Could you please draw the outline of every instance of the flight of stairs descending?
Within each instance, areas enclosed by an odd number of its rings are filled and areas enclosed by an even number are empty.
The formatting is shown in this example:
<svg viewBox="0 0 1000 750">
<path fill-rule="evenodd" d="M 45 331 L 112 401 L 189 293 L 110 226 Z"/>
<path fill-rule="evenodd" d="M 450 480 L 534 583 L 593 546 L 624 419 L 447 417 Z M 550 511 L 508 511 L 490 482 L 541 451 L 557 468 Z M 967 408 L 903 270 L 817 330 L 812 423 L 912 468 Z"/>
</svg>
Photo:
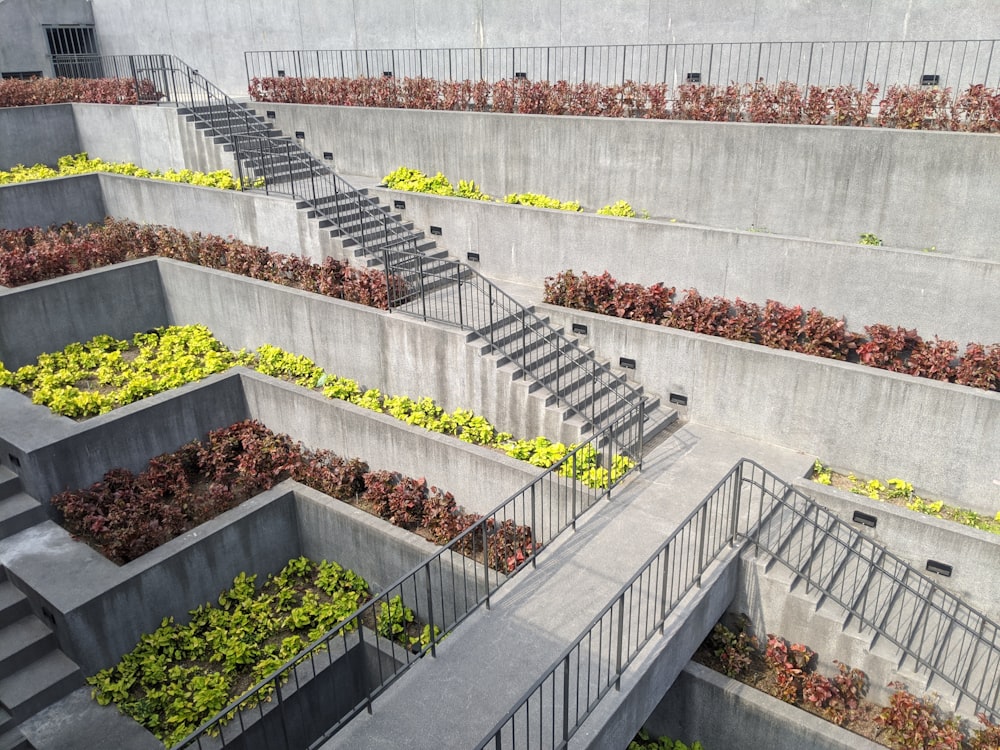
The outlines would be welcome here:
<svg viewBox="0 0 1000 750">
<path fill-rule="evenodd" d="M 4 539 L 48 519 L 45 508 L 40 502 L 23 491 L 20 479 L 14 472 L 4 466 L 0 466 L 0 540 Z"/>
<path fill-rule="evenodd" d="M 390 277 L 389 308 L 435 322 L 459 326 L 489 343 L 488 353 L 501 356 L 498 365 L 517 364 L 513 377 L 538 380 L 531 387 L 546 390 L 561 404 L 563 419 L 583 419 L 581 435 L 616 425 L 616 439 L 630 456 L 639 449 L 639 402 L 646 400 L 647 439 L 676 419 L 675 411 L 660 408 L 658 400 L 646 397 L 620 374 L 612 373 L 607 363 L 600 363 L 538 317 L 498 291 L 491 283 L 448 254 L 365 191 L 352 187 L 328 167 L 243 104 L 238 104 L 193 72 L 191 80 L 213 105 L 179 107 L 177 112 L 217 146 L 236 155 L 244 184 L 266 175 L 264 191 L 294 197 L 296 204 L 320 230 L 320 249 L 337 248 L 327 255 L 356 258 L 363 266 L 382 266 Z M 490 313 L 486 320 L 463 317 L 463 304 Z M 509 337 L 507 329 L 524 329 L 523 320 L 533 329 L 530 343 L 518 332 Z M 496 299 L 503 299 L 503 304 L 493 310 Z M 562 367 L 563 359 L 577 362 Z M 560 356 L 573 350 L 573 357 Z"/>
<path fill-rule="evenodd" d="M 9 580 L 5 568 L 0 567 L 0 750 L 31 747 L 17 728 L 19 724 L 84 684 L 80 668 L 59 649 L 53 632 L 44 622 L 32 613 L 27 597 Z"/>
<path fill-rule="evenodd" d="M 595 425 L 617 424 L 620 432 L 628 433 L 638 418 L 638 412 L 632 409 L 627 401 L 612 396 L 611 386 L 627 384 L 627 376 L 623 370 L 615 369 L 609 362 L 598 359 L 592 349 L 581 346 L 577 339 L 566 334 L 562 327 L 554 327 L 546 316 L 536 315 L 534 320 L 524 324 L 517 315 L 508 315 L 469 332 L 466 340 L 478 347 L 480 356 L 495 355 L 497 367 L 508 369 L 512 380 L 526 379 L 529 383 L 528 392 L 544 400 L 545 407 L 558 412 L 559 420 L 579 424 L 582 438 L 593 432 Z M 647 442 L 675 422 L 679 416 L 676 410 L 664 406 L 658 396 L 645 394 L 642 385 L 629 383 L 637 396 L 645 399 L 643 437 Z M 557 399 L 556 392 L 563 393 L 563 400 Z"/>
<path fill-rule="evenodd" d="M 821 506 L 795 500 L 796 510 L 778 505 L 760 528 L 761 549 L 769 554 L 756 560 L 758 580 L 774 587 L 771 596 L 782 600 L 781 612 L 767 624 L 768 630 L 825 652 L 820 658 L 837 659 L 879 677 L 872 680 L 871 693 L 884 699 L 892 692 L 886 686 L 891 679 L 903 682 L 913 694 L 936 693 L 942 708 L 971 717 L 984 709 L 995 716 L 1000 708 L 1000 627 L 935 584 L 932 579 L 913 568 Z"/>
</svg>

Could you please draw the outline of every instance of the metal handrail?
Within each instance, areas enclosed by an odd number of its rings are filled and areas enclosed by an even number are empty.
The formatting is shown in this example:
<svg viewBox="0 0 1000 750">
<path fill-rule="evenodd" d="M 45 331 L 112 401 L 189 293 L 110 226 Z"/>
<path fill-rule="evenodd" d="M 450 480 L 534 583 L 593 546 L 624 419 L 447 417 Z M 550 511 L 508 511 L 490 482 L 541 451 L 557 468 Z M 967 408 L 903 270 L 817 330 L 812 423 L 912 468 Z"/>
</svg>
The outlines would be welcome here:
<svg viewBox="0 0 1000 750">
<path fill-rule="evenodd" d="M 957 88 L 979 83 L 1000 87 L 1000 40 L 922 40 L 908 41 L 745 42 L 528 47 L 407 49 L 276 50 L 244 52 L 247 80 L 268 77 L 377 77 L 389 74 L 396 78 L 423 77 L 449 81 L 476 80 L 495 81 L 520 77 L 536 80 L 619 85 L 629 81 L 637 83 L 664 83 L 675 86 L 686 83 L 718 84 L 790 81 L 806 87 L 850 84 L 860 88 L 870 81 L 884 90 L 891 84 L 922 85 L 925 75 L 937 76 L 936 86 Z"/>
<path fill-rule="evenodd" d="M 766 552 L 823 595 L 844 607 L 857 622 L 893 644 L 923 669 L 947 683 L 993 721 L 1000 717 L 1000 686 L 994 678 L 1000 668 L 1000 626 L 939 587 L 926 576 L 752 460 L 741 459 L 556 660 L 476 747 L 563 748 L 612 687 L 620 688 L 621 676 L 658 629 L 664 633 L 666 619 L 729 545 L 751 545 Z"/>
<path fill-rule="evenodd" d="M 426 320 L 428 304 L 448 309 L 434 293 L 437 270 L 419 253 L 419 236 L 290 139 L 273 137 L 269 127 L 182 61 L 172 55 L 94 56 L 84 69 L 134 81 L 138 93 L 141 81 L 151 81 L 163 101 L 187 105 L 190 114 L 210 128 L 213 135 L 233 148 L 241 188 L 253 187 L 261 177 L 265 194 L 285 195 L 307 203 L 318 217 L 337 225 L 342 235 L 385 266 L 389 308 L 417 315 L 417 306 L 409 304 L 417 293 L 420 313 Z M 558 365 L 554 379 L 544 382 L 555 397 L 585 419 L 595 431 L 615 420 L 622 411 L 633 411 L 643 400 L 640 393 L 580 350 L 565 337 L 471 269 L 457 261 L 450 261 L 458 286 L 458 315 L 438 316 L 435 320 L 465 329 L 480 330 L 467 325 L 462 310 L 488 309 L 491 315 L 487 331 L 492 348 L 504 355 L 516 357 L 517 347 L 507 348 L 494 334 L 493 325 L 513 319 L 521 322 L 521 343 L 552 349 Z M 620 449 L 635 461 L 641 460 L 642 422 L 626 438 L 615 436 Z M 526 356 L 521 357 L 522 371 L 533 377 L 549 370 Z M 579 386 L 579 377 L 591 377 L 590 392 Z M 563 377 L 561 368 L 565 364 L 577 377 Z M 462 294 L 476 294 L 463 306 Z M 476 283 L 462 285 L 470 276 Z M 498 304 L 503 315 L 495 315 Z"/>
<path fill-rule="evenodd" d="M 598 704 L 613 689 L 620 689 L 621 676 L 657 631 L 663 632 L 667 619 L 691 590 L 701 584 L 702 575 L 736 540 L 732 530 L 741 484 L 739 463 L 716 486 L 659 547 L 573 642 L 553 663 L 552 667 L 529 688 L 517 704 L 502 718 L 475 748 L 481 750 L 486 747 L 563 748 Z"/>
<path fill-rule="evenodd" d="M 609 472 L 606 482 L 593 487 L 576 479 L 587 462 L 611 467 L 614 459 L 609 438 L 602 432 L 576 448 L 459 535 L 426 560 L 324 634 L 174 746 L 173 750 L 192 747 L 226 747 L 267 713 L 263 704 L 273 694 L 285 749 L 296 750 L 295 736 L 304 726 L 313 746 L 323 743 L 362 711 L 372 712 L 372 702 L 423 655 L 436 655 L 437 643 L 482 605 L 489 608 L 491 596 L 520 570 L 537 564 L 538 552 L 569 528 L 575 529 L 577 520 L 600 500 L 609 496 L 622 478 Z M 344 715 L 333 720 L 297 710 L 289 696 L 350 648 L 367 643 L 392 657 L 391 663 L 381 658 L 376 681 L 365 688 L 363 696 Z M 407 646 L 363 626 L 375 619 L 381 605 L 398 596 L 413 610 L 416 619 L 428 626 L 429 641 L 415 654 Z M 347 639 L 347 633 L 357 634 L 357 641 Z"/>
</svg>

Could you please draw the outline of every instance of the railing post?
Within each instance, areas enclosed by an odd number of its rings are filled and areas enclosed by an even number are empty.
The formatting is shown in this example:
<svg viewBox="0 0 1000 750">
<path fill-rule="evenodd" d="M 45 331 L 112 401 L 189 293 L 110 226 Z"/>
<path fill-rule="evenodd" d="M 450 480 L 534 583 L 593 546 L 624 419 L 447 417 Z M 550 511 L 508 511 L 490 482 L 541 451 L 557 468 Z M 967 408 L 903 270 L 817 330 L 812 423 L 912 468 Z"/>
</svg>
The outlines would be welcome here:
<svg viewBox="0 0 1000 750">
<path fill-rule="evenodd" d="M 423 255 L 418 254 L 416 255 L 417 261 L 421 303 L 422 317 L 425 322 L 427 319 L 427 309 L 423 265 Z"/>
<path fill-rule="evenodd" d="M 575 450 L 571 457 L 571 465 L 572 471 L 570 484 L 571 488 L 572 518 L 572 527 L 574 531 L 576 530 L 577 510 L 577 494 L 576 465 L 577 453 Z"/>
<path fill-rule="evenodd" d="M 702 574 L 705 568 L 706 541 L 707 529 L 707 504 L 702 506 L 699 538 L 698 571 L 697 581 L 699 588 L 702 583 Z"/>
<path fill-rule="evenodd" d="M 459 322 L 459 326 L 464 329 L 463 303 L 462 298 L 462 281 L 460 264 L 456 263 L 455 266 L 455 272 L 458 289 L 458 300 Z"/>
<path fill-rule="evenodd" d="M 667 613 L 667 609 L 668 603 L 667 599 L 668 595 L 668 567 L 670 552 L 670 543 L 668 543 L 664 549 L 664 556 L 661 591 L 661 628 L 661 635 L 665 634 L 665 624 Z"/>
<path fill-rule="evenodd" d="M 482 525 L 483 533 L 483 555 L 485 582 L 485 603 L 487 609 L 491 609 L 490 598 L 490 584 L 489 561 L 489 542 L 487 530 L 487 519 L 483 519 Z"/>
<path fill-rule="evenodd" d="M 432 657 L 436 657 L 436 638 L 434 621 L 433 598 L 431 576 L 430 561 L 424 567 L 426 574 L 426 589 L 428 608 L 427 624 L 430 638 L 431 652 Z"/>
<path fill-rule="evenodd" d="M 392 276 L 389 249 L 387 245 L 383 245 L 382 252 L 382 259 L 386 283 L 387 300 L 386 298 L 387 310 L 391 314 L 393 305 L 392 292 L 392 285 L 391 280 Z"/>
<path fill-rule="evenodd" d="M 642 469 L 644 442 L 644 429 L 646 402 L 645 396 L 640 399 L 639 406 L 638 437 L 638 446 L 636 450 L 636 467 L 640 472 Z"/>
<path fill-rule="evenodd" d="M 619 599 L 618 606 L 619 618 L 619 627 L 617 647 L 616 679 L 615 684 L 616 690 L 620 691 L 620 683 L 622 671 L 622 663 L 623 645 L 625 629 L 624 622 L 624 606 L 625 592 L 623 592 Z"/>
<path fill-rule="evenodd" d="M 738 528 L 739 520 L 742 480 L 743 464 L 742 460 L 735 468 L 733 476 L 734 480 L 733 491 L 731 501 L 731 512 L 732 516 L 730 532 L 730 542 L 731 546 L 735 546 L 737 537 L 739 532 Z"/>
<path fill-rule="evenodd" d="M 569 699 L 570 677 L 570 654 L 567 654 L 564 660 L 563 669 L 564 667 L 563 692 L 563 735 L 562 739 L 565 744 L 569 739 Z"/>
<path fill-rule="evenodd" d="M 493 289 L 493 285 L 489 283 L 487 287 L 488 291 L 489 323 L 489 339 L 491 347 L 491 351 L 495 349 L 494 338 L 494 312 Z"/>
<path fill-rule="evenodd" d="M 535 551 L 536 547 L 536 495 L 536 489 L 537 483 L 532 483 L 530 488 L 531 508 L 531 518 L 532 548 L 531 552 L 532 556 L 532 567 L 536 568 L 537 555 Z"/>
</svg>

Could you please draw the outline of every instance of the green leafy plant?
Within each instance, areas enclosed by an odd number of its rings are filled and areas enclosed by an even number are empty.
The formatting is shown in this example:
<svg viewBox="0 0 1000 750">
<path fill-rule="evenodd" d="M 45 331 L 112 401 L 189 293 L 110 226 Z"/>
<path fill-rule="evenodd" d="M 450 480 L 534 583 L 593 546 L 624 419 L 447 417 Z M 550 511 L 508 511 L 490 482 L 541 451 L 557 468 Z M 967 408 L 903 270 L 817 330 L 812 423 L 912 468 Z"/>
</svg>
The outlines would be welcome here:
<svg viewBox="0 0 1000 750">
<path fill-rule="evenodd" d="M 690 746 L 678 740 L 675 741 L 666 736 L 661 736 L 653 739 L 645 730 L 640 730 L 635 737 L 629 744 L 627 750 L 704 750 L 701 742 L 696 741 Z"/>
<path fill-rule="evenodd" d="M 403 604 L 401 596 L 397 595 L 386 601 L 380 601 L 379 606 L 379 612 L 376 618 L 376 631 L 380 636 L 394 640 L 406 642 L 404 635 L 407 625 L 414 621 L 414 612 Z"/>
<path fill-rule="evenodd" d="M 504 203 L 512 204 L 577 212 L 583 211 L 580 205 L 577 201 L 563 201 L 540 194 L 532 193 L 512 193 L 504 196 Z"/>
<path fill-rule="evenodd" d="M 706 641 L 706 645 L 718 659 L 723 671 L 727 676 L 735 678 L 745 673 L 752 663 L 752 658 L 759 648 L 759 641 L 749 632 L 747 618 L 741 618 L 740 625 L 735 632 L 721 622 L 716 624 Z"/>
<path fill-rule="evenodd" d="M 353 614 L 369 598 L 368 585 L 361 577 L 333 562 L 315 563 L 302 557 L 291 560 L 281 572 L 271 575 L 261 589 L 256 587 L 256 577 L 241 573 L 230 588 L 219 595 L 217 606 L 206 603 L 191 611 L 186 625 L 165 617 L 157 630 L 142 637 L 136 647 L 124 656 L 119 663 L 88 678 L 94 699 L 102 705 L 115 704 L 170 747 L 239 697 L 248 684 L 254 685 L 297 656 L 304 646 Z M 265 687 L 249 705 L 268 699 L 275 686 Z M 289 678 L 287 672 L 278 678 L 282 683 Z M 344 631 L 355 628 L 356 623 L 344 627 Z"/>
<path fill-rule="evenodd" d="M 870 233 L 863 233 L 860 237 L 859 244 L 873 246 L 882 246 L 883 242 L 877 235 Z"/>
<path fill-rule="evenodd" d="M 623 200 L 620 200 L 612 204 L 607 205 L 597 210 L 597 214 L 602 215 L 617 216 L 621 217 L 634 218 L 638 215 L 629 203 Z"/>
</svg>

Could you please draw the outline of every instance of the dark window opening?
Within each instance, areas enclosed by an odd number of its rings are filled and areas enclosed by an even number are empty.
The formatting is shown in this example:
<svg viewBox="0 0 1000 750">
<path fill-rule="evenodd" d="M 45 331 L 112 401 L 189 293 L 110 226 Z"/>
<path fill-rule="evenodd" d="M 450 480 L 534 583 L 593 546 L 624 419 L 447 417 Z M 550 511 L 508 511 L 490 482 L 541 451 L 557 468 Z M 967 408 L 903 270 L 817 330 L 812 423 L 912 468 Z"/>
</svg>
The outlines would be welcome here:
<svg viewBox="0 0 1000 750">
<path fill-rule="evenodd" d="M 45 29 L 55 77 L 91 78 L 104 77 L 103 68 L 98 57 L 98 50 L 93 26 L 77 25 L 79 26 L 46 26 Z"/>
</svg>

